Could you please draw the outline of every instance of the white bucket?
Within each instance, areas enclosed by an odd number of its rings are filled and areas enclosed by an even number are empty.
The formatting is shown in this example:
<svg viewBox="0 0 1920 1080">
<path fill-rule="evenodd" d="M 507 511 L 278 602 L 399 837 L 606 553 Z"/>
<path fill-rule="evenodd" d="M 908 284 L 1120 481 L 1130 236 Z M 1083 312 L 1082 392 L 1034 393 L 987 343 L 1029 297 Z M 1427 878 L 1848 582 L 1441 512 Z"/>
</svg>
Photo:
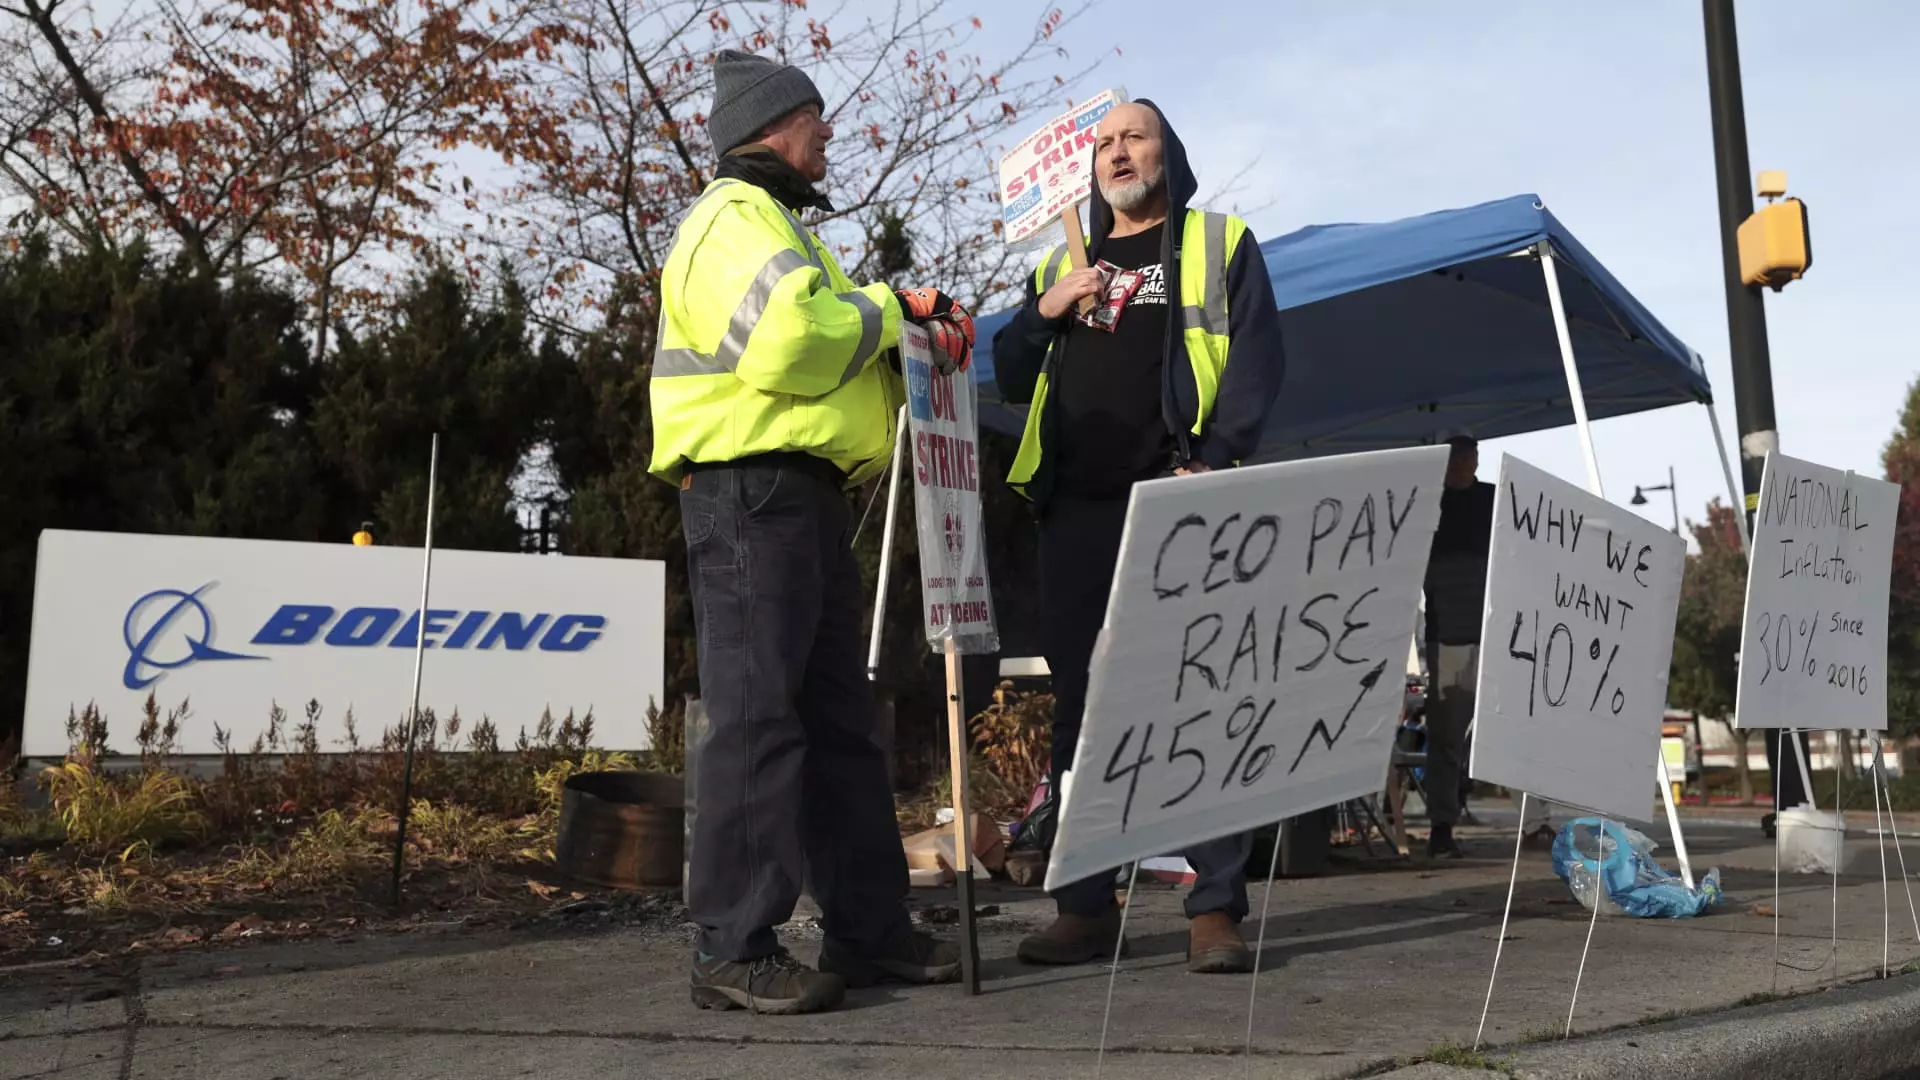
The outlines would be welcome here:
<svg viewBox="0 0 1920 1080">
<path fill-rule="evenodd" d="M 1833 874 L 1840 865 L 1845 832 L 1844 819 L 1836 813 L 1821 811 L 1802 805 L 1778 813 L 1775 825 L 1778 839 L 1780 867 L 1783 872 L 1797 874 Z"/>
</svg>

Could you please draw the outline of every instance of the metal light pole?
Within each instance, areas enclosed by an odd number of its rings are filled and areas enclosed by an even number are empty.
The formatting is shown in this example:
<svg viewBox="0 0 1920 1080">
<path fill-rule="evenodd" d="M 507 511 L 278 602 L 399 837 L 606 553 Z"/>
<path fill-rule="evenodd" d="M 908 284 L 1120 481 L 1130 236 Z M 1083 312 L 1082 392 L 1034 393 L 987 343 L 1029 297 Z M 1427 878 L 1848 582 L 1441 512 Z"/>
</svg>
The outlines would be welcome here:
<svg viewBox="0 0 1920 1080">
<path fill-rule="evenodd" d="M 1733 0 L 1703 0 L 1712 128 L 1718 192 L 1730 352 L 1745 501 L 1749 524 L 1757 507 L 1766 453 L 1779 449 L 1763 298 L 1760 288 L 1742 282 L 1737 230 L 1754 211 Z"/>
<path fill-rule="evenodd" d="M 1681 532 L 1681 520 L 1677 500 L 1677 487 L 1675 482 L 1673 466 L 1669 465 L 1669 480 L 1668 484 L 1646 487 L 1636 486 L 1635 493 L 1630 501 L 1631 505 L 1642 506 L 1648 503 L 1646 493 L 1664 491 L 1669 492 L 1672 503 L 1673 519 L 1672 531 L 1679 536 Z"/>
<path fill-rule="evenodd" d="M 1754 211 L 1733 0 L 1703 0 L 1708 76 L 1728 318 L 1730 352 L 1746 516 L 1751 536 L 1768 452 L 1779 450 L 1763 298 L 1759 287 L 1746 285 L 1741 276 L 1738 228 Z M 1765 738 L 1771 771 L 1780 778 L 1787 747 L 1784 729 Z M 1783 785 L 1775 811 L 1804 802 L 1811 793 L 1798 791 L 1798 776 L 1789 770 L 1794 780 Z M 1793 733 L 1804 762 L 1807 748 L 1804 731 Z"/>
</svg>

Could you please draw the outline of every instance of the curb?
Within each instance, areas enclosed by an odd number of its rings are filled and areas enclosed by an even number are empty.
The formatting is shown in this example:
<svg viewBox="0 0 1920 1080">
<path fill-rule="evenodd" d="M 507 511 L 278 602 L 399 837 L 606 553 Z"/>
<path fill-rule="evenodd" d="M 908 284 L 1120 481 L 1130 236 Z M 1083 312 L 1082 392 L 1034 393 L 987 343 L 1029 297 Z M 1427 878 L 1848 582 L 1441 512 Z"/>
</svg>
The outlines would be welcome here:
<svg viewBox="0 0 1920 1080">
<path fill-rule="evenodd" d="M 1920 1071 L 1920 976 L 1908 975 L 1850 985 L 1788 999 L 1582 1037 L 1567 1042 L 1494 1047 L 1484 1052 L 1489 1067 L 1481 1069 L 1423 1063 L 1377 1075 L 1375 1080 L 1460 1080 L 1505 1074 L 1522 1080 L 1594 1080 L 1641 1077 L 1669 1080 L 1747 1080 L 1755 1076 L 1820 1077 L 1826 1080 L 1881 1080 Z"/>
</svg>

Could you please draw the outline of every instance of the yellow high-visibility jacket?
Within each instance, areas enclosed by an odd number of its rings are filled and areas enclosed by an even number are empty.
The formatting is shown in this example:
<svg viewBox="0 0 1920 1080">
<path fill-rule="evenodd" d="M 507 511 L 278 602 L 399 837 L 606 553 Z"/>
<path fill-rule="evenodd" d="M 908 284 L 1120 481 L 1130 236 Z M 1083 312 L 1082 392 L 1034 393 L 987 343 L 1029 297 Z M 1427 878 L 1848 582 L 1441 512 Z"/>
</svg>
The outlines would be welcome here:
<svg viewBox="0 0 1920 1080">
<path fill-rule="evenodd" d="M 797 217 L 762 188 L 742 180 L 715 179 L 683 219 L 660 281 L 662 307 L 649 389 L 655 440 L 650 473 L 677 484 L 689 463 L 719 463 L 768 452 L 803 452 L 828 460 L 858 484 L 884 469 L 894 441 L 897 410 L 905 399 L 904 381 L 882 356 L 898 344 L 902 314 L 898 299 L 885 283 L 856 287 Z"/>
</svg>

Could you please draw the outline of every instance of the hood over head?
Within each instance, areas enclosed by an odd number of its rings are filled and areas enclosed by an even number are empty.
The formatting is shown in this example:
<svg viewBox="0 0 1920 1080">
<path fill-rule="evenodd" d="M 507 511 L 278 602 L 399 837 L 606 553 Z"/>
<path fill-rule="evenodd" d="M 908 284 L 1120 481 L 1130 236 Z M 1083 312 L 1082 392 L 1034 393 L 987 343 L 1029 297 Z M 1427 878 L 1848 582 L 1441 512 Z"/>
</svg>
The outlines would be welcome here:
<svg viewBox="0 0 1920 1080">
<path fill-rule="evenodd" d="M 1191 201 L 1198 191 L 1198 183 L 1183 143 L 1157 104 L 1150 99 L 1140 98 L 1129 102 L 1150 108 L 1160 123 L 1163 140 L 1163 172 L 1168 198 L 1168 221 L 1177 225 L 1166 230 L 1167 237 L 1177 235 L 1179 226 Z M 1102 194 L 1096 177 L 1090 196 L 1090 227 L 1088 241 L 1089 261 L 1097 259 L 1099 250 L 1114 226 L 1114 212 Z"/>
</svg>

